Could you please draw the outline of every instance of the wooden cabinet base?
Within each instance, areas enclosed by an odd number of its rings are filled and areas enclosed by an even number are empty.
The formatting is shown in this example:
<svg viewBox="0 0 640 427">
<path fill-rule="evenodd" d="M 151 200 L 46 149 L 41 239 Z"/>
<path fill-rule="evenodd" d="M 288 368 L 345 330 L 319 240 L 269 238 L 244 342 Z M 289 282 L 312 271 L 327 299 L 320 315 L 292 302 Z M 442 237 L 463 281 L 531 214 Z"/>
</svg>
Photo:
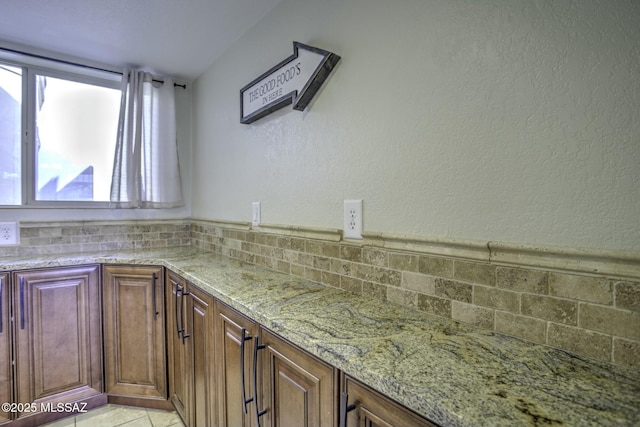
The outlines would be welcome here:
<svg viewBox="0 0 640 427">
<path fill-rule="evenodd" d="M 122 405 L 155 409 L 171 411 L 175 410 L 170 400 L 151 399 L 138 397 L 134 397 L 114 395 L 107 395 L 108 403 Z"/>
</svg>

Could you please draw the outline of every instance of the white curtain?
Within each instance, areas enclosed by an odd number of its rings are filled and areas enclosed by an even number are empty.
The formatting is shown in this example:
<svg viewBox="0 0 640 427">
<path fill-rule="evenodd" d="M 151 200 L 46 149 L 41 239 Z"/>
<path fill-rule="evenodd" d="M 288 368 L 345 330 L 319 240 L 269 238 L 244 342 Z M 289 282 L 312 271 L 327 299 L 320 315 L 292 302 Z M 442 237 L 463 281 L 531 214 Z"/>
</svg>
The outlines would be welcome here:
<svg viewBox="0 0 640 427">
<path fill-rule="evenodd" d="M 111 202 L 114 207 L 131 208 L 165 208 L 182 206 L 183 202 L 177 150 L 175 114 L 174 85 L 171 78 L 163 78 L 164 83 L 154 82 L 151 74 L 141 71 L 124 70 L 121 105 L 111 190 Z"/>
</svg>

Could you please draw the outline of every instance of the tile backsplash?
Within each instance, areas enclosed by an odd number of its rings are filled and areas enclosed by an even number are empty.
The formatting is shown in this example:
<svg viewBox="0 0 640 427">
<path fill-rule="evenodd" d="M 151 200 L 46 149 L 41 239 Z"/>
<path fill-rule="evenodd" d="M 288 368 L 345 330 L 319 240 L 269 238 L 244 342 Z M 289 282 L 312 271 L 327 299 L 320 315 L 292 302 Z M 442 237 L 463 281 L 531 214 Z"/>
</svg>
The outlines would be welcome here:
<svg viewBox="0 0 640 427">
<path fill-rule="evenodd" d="M 440 241 L 417 245 L 416 238 L 378 235 L 356 242 L 342 240 L 340 230 L 318 230 L 309 228 L 278 226 L 251 229 L 250 224 L 187 219 L 181 220 L 131 221 L 64 221 L 53 223 L 21 223 L 21 241 L 18 247 L 0 247 L 0 257 L 11 256 L 25 257 L 39 255 L 185 246 L 191 245 L 226 256 L 363 295 L 407 306 L 440 316 L 560 349 L 591 358 L 640 369 L 640 258 L 626 254 L 621 258 L 593 257 L 590 252 L 585 258 L 572 260 L 573 253 L 554 255 L 544 250 L 533 250 L 532 255 L 524 256 L 519 251 L 514 255 L 500 247 L 494 251 L 489 245 L 449 244 Z"/>
<path fill-rule="evenodd" d="M 78 253 L 111 250 L 125 250 L 147 248 L 158 248 L 190 245 L 190 222 L 186 220 L 167 220 L 163 221 L 72 221 L 50 222 L 24 222 L 20 224 L 20 246 L 0 247 L 0 256 L 24 256 L 43 255 L 61 253 Z"/>
<path fill-rule="evenodd" d="M 447 256 L 433 255 L 415 250 L 380 247 L 381 238 L 356 243 L 342 241 L 328 233 L 329 240 L 295 236 L 305 232 L 284 234 L 266 233 L 238 225 L 194 220 L 192 226 L 192 245 L 227 256 L 364 295 L 415 308 L 426 312 L 564 350 L 568 352 L 616 364 L 640 368 L 640 277 L 634 277 L 627 272 L 634 271 L 638 265 L 622 268 L 623 276 L 616 275 L 617 265 L 610 266 L 606 274 L 532 266 L 528 267 L 524 261 L 514 265 L 455 256 L 455 251 L 446 250 Z M 465 249 L 465 257 L 473 253 Z"/>
</svg>

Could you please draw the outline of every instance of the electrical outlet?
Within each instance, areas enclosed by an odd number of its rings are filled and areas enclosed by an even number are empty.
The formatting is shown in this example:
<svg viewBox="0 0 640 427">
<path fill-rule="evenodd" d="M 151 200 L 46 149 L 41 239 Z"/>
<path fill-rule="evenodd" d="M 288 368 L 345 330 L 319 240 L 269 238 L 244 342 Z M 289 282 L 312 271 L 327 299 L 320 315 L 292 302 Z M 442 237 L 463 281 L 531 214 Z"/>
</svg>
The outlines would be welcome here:
<svg viewBox="0 0 640 427">
<path fill-rule="evenodd" d="M 16 245 L 19 243 L 18 222 L 2 222 L 0 225 L 0 246 Z"/>
<path fill-rule="evenodd" d="M 362 239 L 362 199 L 358 200 L 344 200 L 344 224 L 343 237 L 351 239 Z"/>
<path fill-rule="evenodd" d="M 259 226 L 260 222 L 260 202 L 253 202 L 252 205 L 252 225 L 255 226 Z"/>
</svg>

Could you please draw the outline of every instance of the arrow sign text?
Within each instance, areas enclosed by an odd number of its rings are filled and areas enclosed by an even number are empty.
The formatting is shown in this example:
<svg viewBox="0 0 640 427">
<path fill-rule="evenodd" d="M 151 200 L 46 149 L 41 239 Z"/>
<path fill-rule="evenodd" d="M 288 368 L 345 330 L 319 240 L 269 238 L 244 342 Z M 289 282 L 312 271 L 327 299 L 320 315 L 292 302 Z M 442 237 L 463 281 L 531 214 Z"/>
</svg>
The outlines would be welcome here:
<svg viewBox="0 0 640 427">
<path fill-rule="evenodd" d="M 284 60 L 241 89 L 240 93 L 241 111 L 240 123 L 249 124 L 289 104 L 293 104 L 293 109 L 301 111 L 305 109 L 341 58 L 334 53 L 313 47 L 297 42 L 293 42 L 294 54 Z"/>
</svg>

